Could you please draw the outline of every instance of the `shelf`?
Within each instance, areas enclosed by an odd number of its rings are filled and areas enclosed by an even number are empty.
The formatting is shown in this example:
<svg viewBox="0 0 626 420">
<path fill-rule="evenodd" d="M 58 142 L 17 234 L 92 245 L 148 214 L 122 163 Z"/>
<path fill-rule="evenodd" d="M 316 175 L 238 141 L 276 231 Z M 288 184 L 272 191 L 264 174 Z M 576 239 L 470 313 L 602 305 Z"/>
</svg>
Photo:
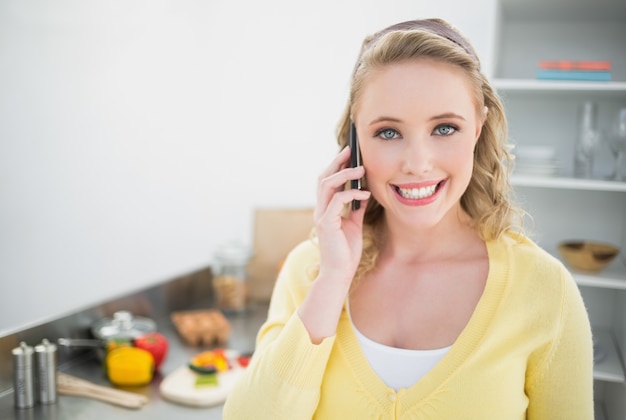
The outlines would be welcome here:
<svg viewBox="0 0 626 420">
<path fill-rule="evenodd" d="M 594 364 L 594 379 L 607 382 L 622 383 L 626 382 L 624 371 L 615 342 L 610 332 L 603 330 L 595 330 L 593 332 L 594 338 L 601 347 L 606 353 L 605 358 Z"/>
<path fill-rule="evenodd" d="M 529 20 L 541 20 L 546 19 L 557 20 L 601 20 L 626 19 L 626 11 L 624 7 L 623 0 L 596 0 L 592 1 L 570 0 L 501 0 L 505 15 L 510 18 Z"/>
<path fill-rule="evenodd" d="M 569 271 L 577 285 L 586 287 L 603 288 L 618 290 L 626 290 L 626 258 L 620 253 L 606 268 L 599 272 L 595 273 L 589 273 L 578 270 L 568 265 L 557 250 L 548 250 L 553 256 L 561 261 Z"/>
<path fill-rule="evenodd" d="M 626 182 L 620 182 L 595 179 L 584 179 L 561 177 L 540 176 L 528 175 L 520 175 L 514 174 L 511 178 L 511 182 L 513 186 L 535 187 L 546 188 L 554 188 L 580 190 L 601 191 L 626 192 Z"/>
<path fill-rule="evenodd" d="M 580 286 L 615 289 L 616 290 L 626 290 L 626 269 L 618 256 L 608 267 L 599 273 L 594 274 L 584 273 L 568 267 L 576 283 Z"/>
<path fill-rule="evenodd" d="M 502 92 L 537 93 L 559 93 L 568 94 L 584 92 L 585 93 L 595 93 L 607 95 L 622 95 L 626 94 L 626 82 L 621 81 L 599 82 L 577 81 L 558 81 L 546 80 L 524 79 L 507 79 L 497 78 L 493 80 L 493 84 L 496 89 Z"/>
</svg>

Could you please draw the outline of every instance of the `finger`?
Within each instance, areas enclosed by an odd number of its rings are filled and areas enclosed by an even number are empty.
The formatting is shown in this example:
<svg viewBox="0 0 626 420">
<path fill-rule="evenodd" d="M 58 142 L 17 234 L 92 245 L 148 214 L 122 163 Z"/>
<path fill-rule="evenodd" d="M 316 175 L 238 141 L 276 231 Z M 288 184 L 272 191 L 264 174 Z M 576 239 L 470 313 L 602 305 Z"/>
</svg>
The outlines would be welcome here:
<svg viewBox="0 0 626 420">
<path fill-rule="evenodd" d="M 349 219 L 360 227 L 362 226 L 368 202 L 371 194 L 365 199 L 359 200 L 360 204 L 359 210 L 353 210 L 351 206 L 347 217 Z"/>
<path fill-rule="evenodd" d="M 371 192 L 368 191 L 349 190 L 336 194 L 331 202 L 324 212 L 315 218 L 315 223 L 316 229 L 320 238 L 327 237 L 332 237 L 338 234 L 342 236 L 347 235 L 352 236 L 348 231 L 353 232 L 355 229 L 359 232 L 362 228 L 365 212 L 365 204 L 356 212 L 349 212 L 346 216 L 345 209 L 347 204 L 356 199 L 366 204 Z M 345 222 L 349 222 L 346 226 Z"/>
<path fill-rule="evenodd" d="M 320 180 L 318 188 L 318 202 L 322 207 L 326 207 L 333 196 L 335 194 L 344 190 L 347 182 L 351 180 L 355 180 L 363 177 L 365 173 L 363 166 L 360 166 L 355 168 L 346 168 L 325 178 Z"/>
<path fill-rule="evenodd" d="M 368 199 L 371 195 L 370 191 L 351 189 L 335 193 L 331 199 L 324 213 L 325 217 L 340 218 L 346 205 L 350 203 L 354 200 L 363 201 Z M 365 211 L 364 205 L 356 213 Z"/>
<path fill-rule="evenodd" d="M 333 174 L 346 167 L 349 162 L 350 150 L 348 145 L 337 154 L 326 169 L 320 174 L 319 179 L 325 178 Z"/>
</svg>

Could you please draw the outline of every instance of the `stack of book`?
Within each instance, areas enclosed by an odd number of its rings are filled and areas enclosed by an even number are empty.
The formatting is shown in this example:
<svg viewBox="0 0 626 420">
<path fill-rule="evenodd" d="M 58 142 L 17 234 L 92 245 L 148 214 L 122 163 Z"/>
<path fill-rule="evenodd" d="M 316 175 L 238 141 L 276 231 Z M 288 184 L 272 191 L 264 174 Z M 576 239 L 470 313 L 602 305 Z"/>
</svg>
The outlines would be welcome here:
<svg viewBox="0 0 626 420">
<path fill-rule="evenodd" d="M 611 61 L 598 61 L 550 60 L 542 60 L 539 64 L 539 68 L 536 74 L 537 79 L 544 80 L 564 80 L 587 81 L 611 81 Z"/>
</svg>

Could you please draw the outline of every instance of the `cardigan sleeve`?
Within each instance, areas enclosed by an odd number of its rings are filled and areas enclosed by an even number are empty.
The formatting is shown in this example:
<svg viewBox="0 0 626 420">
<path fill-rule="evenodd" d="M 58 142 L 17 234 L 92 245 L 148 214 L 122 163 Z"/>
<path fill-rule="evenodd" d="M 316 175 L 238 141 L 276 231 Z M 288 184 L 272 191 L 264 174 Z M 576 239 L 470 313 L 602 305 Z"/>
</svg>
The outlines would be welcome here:
<svg viewBox="0 0 626 420">
<path fill-rule="evenodd" d="M 556 337 L 545 349 L 534 365 L 529 366 L 529 374 L 526 387 L 529 400 L 527 419 L 553 419 L 590 420 L 594 419 L 593 388 L 593 348 L 591 330 L 587 312 L 578 288 L 568 271 L 563 268 L 561 278 L 562 292 L 560 315 Z"/>
<path fill-rule="evenodd" d="M 304 244 L 298 247 L 288 256 L 278 277 L 272 296 L 267 319 L 258 333 L 256 348 L 250 364 L 227 398 L 223 412 L 223 418 L 227 420 L 248 419 L 310 419 L 315 411 L 319 400 L 322 379 L 335 337 L 326 338 L 322 343 L 316 345 L 311 342 L 307 331 L 296 311 L 305 296 L 311 281 L 308 271 L 312 263 L 310 256 L 312 252 L 311 245 Z"/>
</svg>

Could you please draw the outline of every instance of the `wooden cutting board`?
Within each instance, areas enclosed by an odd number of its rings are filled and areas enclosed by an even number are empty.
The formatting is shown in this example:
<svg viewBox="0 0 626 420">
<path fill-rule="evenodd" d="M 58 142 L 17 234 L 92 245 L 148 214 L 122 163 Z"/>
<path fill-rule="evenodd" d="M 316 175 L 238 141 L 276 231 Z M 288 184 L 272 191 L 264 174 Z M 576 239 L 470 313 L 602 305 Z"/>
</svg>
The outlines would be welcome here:
<svg viewBox="0 0 626 420">
<path fill-rule="evenodd" d="M 196 387 L 195 382 L 198 374 L 185 366 L 180 367 L 165 377 L 160 384 L 160 393 L 163 398 L 173 402 L 185 405 L 200 407 L 222 404 L 237 381 L 246 370 L 236 364 L 232 369 L 226 372 L 222 372 L 218 374 L 218 384 L 215 386 L 208 386 Z"/>
</svg>

